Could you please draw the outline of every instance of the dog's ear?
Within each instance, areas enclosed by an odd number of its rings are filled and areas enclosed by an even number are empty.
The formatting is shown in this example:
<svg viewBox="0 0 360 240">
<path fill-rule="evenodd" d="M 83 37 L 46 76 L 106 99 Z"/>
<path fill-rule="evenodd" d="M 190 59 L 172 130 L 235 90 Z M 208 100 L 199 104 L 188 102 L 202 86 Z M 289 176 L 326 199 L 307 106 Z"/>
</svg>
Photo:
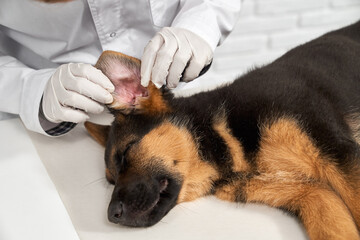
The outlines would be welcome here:
<svg viewBox="0 0 360 240">
<path fill-rule="evenodd" d="M 150 114 L 152 115 L 162 113 L 170 110 L 167 103 L 164 98 L 164 89 L 157 89 L 154 84 L 150 83 L 148 88 L 146 88 L 141 85 L 140 60 L 118 52 L 110 51 L 104 51 L 95 66 L 95 67 L 99 69 L 111 80 L 115 87 L 115 91 L 112 93 L 114 101 L 108 106 L 111 112 L 119 112 L 123 114 Z"/>
<path fill-rule="evenodd" d="M 146 97 L 148 93 L 147 89 L 142 86 L 140 76 L 140 60 L 117 52 L 111 51 L 104 51 L 96 63 L 95 67 L 101 70 L 110 80 L 115 86 L 115 90 L 113 94 L 114 101 L 108 106 L 111 109 L 119 110 L 127 114 L 129 110 L 138 104 L 138 99 L 141 97 Z"/>
<path fill-rule="evenodd" d="M 101 125 L 90 122 L 85 122 L 85 127 L 91 136 L 101 145 L 105 147 L 108 137 L 110 129 L 110 126 Z"/>
</svg>

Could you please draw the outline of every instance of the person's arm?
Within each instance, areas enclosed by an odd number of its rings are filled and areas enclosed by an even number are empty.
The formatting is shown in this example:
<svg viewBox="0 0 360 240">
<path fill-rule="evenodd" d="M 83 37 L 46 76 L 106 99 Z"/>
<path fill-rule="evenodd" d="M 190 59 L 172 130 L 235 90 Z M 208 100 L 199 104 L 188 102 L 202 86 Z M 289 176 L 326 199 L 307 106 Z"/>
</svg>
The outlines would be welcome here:
<svg viewBox="0 0 360 240">
<path fill-rule="evenodd" d="M 27 128 L 32 131 L 47 135 L 54 136 L 62 135 L 70 130 L 79 122 L 83 122 L 88 118 L 87 113 L 99 113 L 104 109 L 101 103 L 112 103 L 112 97 L 109 92 L 113 91 L 114 87 L 108 78 L 90 64 L 76 63 L 63 64 L 56 69 L 49 69 L 35 70 L 26 66 L 19 61 L 12 57 L 2 54 L 0 57 L 0 111 L 14 114 L 18 114 Z"/>
<path fill-rule="evenodd" d="M 180 10 L 173 22 L 171 26 L 172 27 L 184 28 L 198 35 L 208 43 L 213 51 L 214 51 L 217 46 L 221 44 L 233 29 L 239 17 L 241 6 L 241 0 L 214 0 L 210 1 L 206 0 L 182 0 L 180 4 Z"/>
<path fill-rule="evenodd" d="M 211 1 L 203 0 L 180 0 L 179 11 L 170 27 L 164 28 L 158 32 L 146 47 L 142 58 L 141 75 L 141 81 L 142 85 L 147 86 L 150 80 L 158 87 L 166 84 L 171 88 L 175 88 L 181 78 L 185 81 L 190 81 L 198 77 L 204 68 L 210 64 L 212 60 L 213 52 L 218 45 L 222 43 L 227 36 L 232 31 L 239 16 L 241 4 L 241 0 L 215 0 Z"/>
<path fill-rule="evenodd" d="M 47 82 L 55 71 L 55 69 L 49 69 L 35 70 L 28 67 L 16 59 L 1 52 L 0 53 L 0 111 L 19 115 L 25 126 L 29 130 L 43 134 L 47 134 L 46 133 L 40 124 L 39 117 L 39 108 L 42 96 Z"/>
</svg>

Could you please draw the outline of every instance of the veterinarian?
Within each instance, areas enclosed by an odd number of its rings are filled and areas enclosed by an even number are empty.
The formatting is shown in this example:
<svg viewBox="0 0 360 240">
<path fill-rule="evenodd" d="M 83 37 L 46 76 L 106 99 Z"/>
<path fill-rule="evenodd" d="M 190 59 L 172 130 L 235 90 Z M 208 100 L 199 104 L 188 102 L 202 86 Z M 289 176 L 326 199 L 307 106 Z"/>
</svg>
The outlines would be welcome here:
<svg viewBox="0 0 360 240">
<path fill-rule="evenodd" d="M 241 0 L 163 0 L 123 1 L 101 0 L 80 0 L 61 2 L 61 0 L 31 0 L 17 1 L 5 0 L 0 2 L 0 120 L 18 115 L 29 130 L 52 136 L 61 135 L 69 131 L 78 123 L 88 119 L 88 113 L 100 113 L 104 109 L 103 104 L 111 103 L 114 86 L 106 76 L 92 66 L 104 50 L 118 51 L 142 60 L 141 77 L 141 85 L 148 86 L 150 79 L 158 87 L 166 85 L 170 88 L 176 87 L 182 76 L 182 81 L 190 81 L 199 76 L 200 72 L 205 70 L 211 65 L 214 50 L 223 41 L 233 28 L 239 15 Z M 45 2 L 56 2 L 50 4 Z"/>
</svg>

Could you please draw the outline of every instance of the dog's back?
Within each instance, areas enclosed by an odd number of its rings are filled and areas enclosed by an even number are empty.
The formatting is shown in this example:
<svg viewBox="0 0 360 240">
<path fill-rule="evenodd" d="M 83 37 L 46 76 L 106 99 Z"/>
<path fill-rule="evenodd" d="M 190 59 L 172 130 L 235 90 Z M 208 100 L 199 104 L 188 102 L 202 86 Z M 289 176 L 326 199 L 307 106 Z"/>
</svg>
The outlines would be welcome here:
<svg viewBox="0 0 360 240">
<path fill-rule="evenodd" d="M 352 141 L 360 123 L 360 21 L 350 26 L 327 34 L 315 40 L 293 49 L 269 65 L 251 71 L 247 74 L 239 78 L 229 86 L 205 93 L 201 93 L 190 98 L 173 101 L 177 109 L 183 109 L 184 114 L 197 113 L 193 116 L 201 121 L 206 118 L 210 123 L 216 108 L 224 108 L 228 114 L 229 126 L 237 138 L 241 140 L 245 151 L 250 156 L 258 149 L 260 137 L 259 126 L 285 116 L 295 119 L 301 124 L 324 152 L 335 156 L 338 161 L 349 161 L 348 154 L 354 154 L 357 150 L 358 146 Z"/>
</svg>

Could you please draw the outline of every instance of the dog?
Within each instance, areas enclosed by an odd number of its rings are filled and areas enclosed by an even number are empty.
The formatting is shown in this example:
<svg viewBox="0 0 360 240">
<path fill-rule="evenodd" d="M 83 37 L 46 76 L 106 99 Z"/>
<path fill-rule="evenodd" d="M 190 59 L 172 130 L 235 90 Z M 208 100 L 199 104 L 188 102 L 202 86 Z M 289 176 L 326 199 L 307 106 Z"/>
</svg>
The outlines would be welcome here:
<svg viewBox="0 0 360 240">
<path fill-rule="evenodd" d="M 291 50 L 270 64 L 250 71 L 230 84 L 207 92 L 202 92 L 189 97 L 176 97 L 166 88 L 158 89 L 151 84 L 147 89 L 140 85 L 140 60 L 119 53 L 108 51 L 104 52 L 95 66 L 103 72 L 115 84 L 114 102 L 107 107 L 115 117 L 110 127 L 86 122 L 85 127 L 93 138 L 105 147 L 106 179 L 115 186 L 108 210 L 109 222 L 135 227 L 147 227 L 156 224 L 177 204 L 213 194 L 220 199 L 239 203 L 259 203 L 284 210 L 298 217 L 311 239 L 359 239 L 360 217 L 360 21 L 352 25 L 329 33 Z"/>
</svg>

